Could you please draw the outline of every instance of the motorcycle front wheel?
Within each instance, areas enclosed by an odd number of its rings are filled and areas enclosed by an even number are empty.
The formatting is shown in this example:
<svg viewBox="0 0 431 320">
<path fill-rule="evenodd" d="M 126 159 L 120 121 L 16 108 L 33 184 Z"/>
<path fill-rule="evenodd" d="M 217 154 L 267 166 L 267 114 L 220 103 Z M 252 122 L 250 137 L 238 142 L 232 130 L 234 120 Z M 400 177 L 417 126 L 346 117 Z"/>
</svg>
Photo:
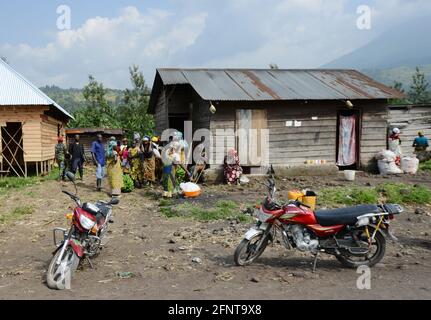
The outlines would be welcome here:
<svg viewBox="0 0 431 320">
<path fill-rule="evenodd" d="M 238 246 L 235 252 L 234 257 L 235 264 L 238 266 L 244 266 L 252 264 L 256 259 L 260 257 L 265 250 L 269 242 L 269 237 L 264 235 L 259 235 L 250 240 L 244 239 Z M 265 237 L 259 249 L 256 251 L 258 245 L 262 239 L 262 237 Z"/>
<path fill-rule="evenodd" d="M 73 250 L 70 245 L 65 251 L 61 262 L 57 265 L 57 260 L 61 252 L 59 249 L 52 259 L 48 268 L 46 280 L 47 280 L 47 285 L 50 289 L 57 290 L 61 290 L 70 289 L 70 284 L 72 277 L 74 273 L 78 267 L 80 260 L 79 258 Z"/>
</svg>

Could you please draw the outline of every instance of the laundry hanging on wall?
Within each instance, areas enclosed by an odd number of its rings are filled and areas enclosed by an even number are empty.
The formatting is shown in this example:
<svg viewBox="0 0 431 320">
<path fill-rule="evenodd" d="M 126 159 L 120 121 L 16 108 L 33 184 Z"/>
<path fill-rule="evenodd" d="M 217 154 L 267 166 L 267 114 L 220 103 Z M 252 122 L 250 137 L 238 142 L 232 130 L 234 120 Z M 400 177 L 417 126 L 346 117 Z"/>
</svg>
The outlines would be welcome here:
<svg viewBox="0 0 431 320">
<path fill-rule="evenodd" d="M 339 145 L 337 165 L 340 166 L 350 166 L 355 164 L 357 160 L 357 140 L 356 134 L 357 118 L 353 115 L 351 116 L 340 116 L 339 127 Z"/>
</svg>

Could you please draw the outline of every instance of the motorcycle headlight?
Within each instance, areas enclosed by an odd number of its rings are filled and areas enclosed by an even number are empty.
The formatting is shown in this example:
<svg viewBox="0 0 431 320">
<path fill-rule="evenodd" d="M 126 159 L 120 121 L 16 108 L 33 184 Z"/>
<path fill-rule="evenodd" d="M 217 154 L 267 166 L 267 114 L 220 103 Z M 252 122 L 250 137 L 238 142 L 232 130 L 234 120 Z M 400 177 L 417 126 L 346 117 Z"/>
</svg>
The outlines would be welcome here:
<svg viewBox="0 0 431 320">
<path fill-rule="evenodd" d="M 96 224 L 96 222 L 85 216 L 86 215 L 81 214 L 79 219 L 82 227 L 87 230 L 91 230 Z"/>
</svg>

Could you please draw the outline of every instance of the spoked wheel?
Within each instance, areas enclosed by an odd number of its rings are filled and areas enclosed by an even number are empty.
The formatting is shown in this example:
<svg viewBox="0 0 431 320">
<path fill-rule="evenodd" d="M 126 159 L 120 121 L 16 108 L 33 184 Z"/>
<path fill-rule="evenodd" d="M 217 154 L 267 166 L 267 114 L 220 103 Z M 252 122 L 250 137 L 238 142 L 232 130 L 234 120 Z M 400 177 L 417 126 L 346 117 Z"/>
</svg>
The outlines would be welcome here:
<svg viewBox="0 0 431 320">
<path fill-rule="evenodd" d="M 353 247 L 349 250 L 345 250 L 340 254 L 335 257 L 345 266 L 351 268 L 356 268 L 360 266 L 366 266 L 371 267 L 375 265 L 381 261 L 385 254 L 386 245 L 386 241 L 384 236 L 381 232 L 377 232 L 374 239 L 370 244 L 368 241 L 368 237 L 365 228 L 354 231 L 354 232 L 358 239 L 357 247 Z M 369 227 L 369 233 L 372 234 L 375 229 Z"/>
<path fill-rule="evenodd" d="M 252 264 L 256 259 L 260 257 L 265 250 L 267 246 L 270 238 L 266 235 L 260 247 L 261 248 L 257 248 L 264 235 L 260 235 L 250 240 L 245 239 L 240 243 L 235 252 L 234 257 L 235 262 L 237 266 L 244 266 Z"/>
<path fill-rule="evenodd" d="M 47 284 L 50 289 L 61 290 L 70 289 L 70 284 L 72 277 L 74 273 L 78 267 L 80 260 L 71 247 L 69 246 L 64 253 L 61 263 L 57 265 L 57 260 L 61 252 L 61 249 L 54 255 L 48 268 L 47 275 Z"/>
</svg>

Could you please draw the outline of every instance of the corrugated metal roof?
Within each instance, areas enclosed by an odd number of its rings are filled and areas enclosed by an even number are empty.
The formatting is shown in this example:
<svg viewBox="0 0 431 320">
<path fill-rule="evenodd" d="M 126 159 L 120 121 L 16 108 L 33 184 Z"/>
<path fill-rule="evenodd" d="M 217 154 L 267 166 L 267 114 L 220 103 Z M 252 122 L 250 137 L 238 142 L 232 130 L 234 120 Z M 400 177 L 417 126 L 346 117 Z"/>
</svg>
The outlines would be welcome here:
<svg viewBox="0 0 431 320">
<path fill-rule="evenodd" d="M 125 131 L 126 130 L 120 129 L 115 129 L 95 128 L 66 128 L 65 131 L 67 135 L 76 134 L 93 134 L 100 133 L 108 135 L 124 135 Z"/>
<path fill-rule="evenodd" d="M 39 89 L 17 72 L 9 65 L 0 58 L 0 105 L 5 106 L 25 106 L 29 105 L 54 106 L 59 111 L 71 119 L 74 117 L 71 115 L 54 101 L 47 96 Z"/>
<path fill-rule="evenodd" d="M 163 85 L 190 84 L 204 100 L 223 101 L 260 101 L 283 100 L 347 100 L 370 99 L 383 99 L 404 98 L 403 94 L 395 90 L 377 82 L 355 70 L 326 70 L 322 69 L 310 70 L 281 70 L 259 69 L 157 69 Z M 153 90 L 159 90 L 157 80 L 157 76 Z"/>
</svg>

